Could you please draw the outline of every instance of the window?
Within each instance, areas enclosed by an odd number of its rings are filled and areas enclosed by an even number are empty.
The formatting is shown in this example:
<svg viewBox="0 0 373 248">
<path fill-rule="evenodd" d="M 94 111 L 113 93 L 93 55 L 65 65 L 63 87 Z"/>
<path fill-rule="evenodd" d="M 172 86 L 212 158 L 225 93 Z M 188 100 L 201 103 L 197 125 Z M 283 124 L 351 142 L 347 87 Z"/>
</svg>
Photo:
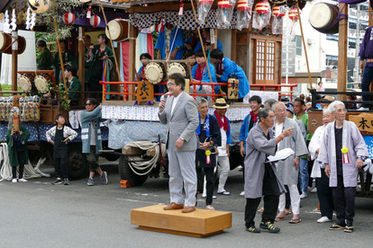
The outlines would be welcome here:
<svg viewBox="0 0 373 248">
<path fill-rule="evenodd" d="M 296 55 L 298 56 L 302 56 L 302 40 L 301 36 L 295 36 L 294 40 L 296 44 Z"/>
<path fill-rule="evenodd" d="M 255 44 L 256 44 L 255 51 L 255 78 L 256 83 L 274 83 L 275 81 L 275 49 L 276 43 L 275 41 L 257 40 Z"/>
</svg>

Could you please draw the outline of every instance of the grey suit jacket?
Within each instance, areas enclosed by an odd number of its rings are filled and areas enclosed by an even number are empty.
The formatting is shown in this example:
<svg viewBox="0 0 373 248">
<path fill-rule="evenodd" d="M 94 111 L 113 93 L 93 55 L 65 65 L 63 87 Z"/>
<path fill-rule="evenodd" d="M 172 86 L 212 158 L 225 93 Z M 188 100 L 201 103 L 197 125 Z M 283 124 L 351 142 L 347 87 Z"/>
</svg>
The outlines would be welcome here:
<svg viewBox="0 0 373 248">
<path fill-rule="evenodd" d="M 166 102 L 165 108 L 163 112 L 158 114 L 161 124 L 167 124 L 167 131 L 168 149 L 172 148 L 176 150 L 176 142 L 179 137 L 185 139 L 183 147 L 180 151 L 194 151 L 197 149 L 198 139 L 197 135 L 196 130 L 199 124 L 198 113 L 196 102 L 191 96 L 184 92 L 181 94 L 173 113 L 171 114 L 172 103 L 174 99 L 174 96 L 171 96 Z"/>
</svg>

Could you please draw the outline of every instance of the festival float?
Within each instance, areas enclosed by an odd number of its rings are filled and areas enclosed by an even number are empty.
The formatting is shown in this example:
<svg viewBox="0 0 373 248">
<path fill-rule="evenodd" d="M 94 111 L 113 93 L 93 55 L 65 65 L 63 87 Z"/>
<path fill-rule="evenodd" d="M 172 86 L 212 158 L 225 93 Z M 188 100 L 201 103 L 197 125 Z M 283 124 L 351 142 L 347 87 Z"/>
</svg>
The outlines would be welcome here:
<svg viewBox="0 0 373 248">
<path fill-rule="evenodd" d="M 142 185 L 148 177 L 167 177 L 167 153 L 165 145 L 165 127 L 158 122 L 158 103 L 154 101 L 165 94 L 158 92 L 155 87 L 164 87 L 168 74 L 179 72 L 190 80 L 191 60 L 163 60 L 153 59 L 149 61 L 145 72 L 147 81 L 136 81 L 136 69 L 140 65 L 139 56 L 141 52 L 148 52 L 154 57 L 152 35 L 155 29 L 161 31 L 164 26 L 161 22 L 169 23 L 178 29 L 184 30 L 187 36 L 195 32 L 197 40 L 202 40 L 200 29 L 211 28 L 211 48 L 217 47 L 217 40 L 221 38 L 225 54 L 243 68 L 250 83 L 250 92 L 244 99 L 243 103 L 236 101 L 237 93 L 228 99 L 231 106 L 226 113 L 231 122 L 233 140 L 231 162 L 232 167 L 240 164 L 241 159 L 235 145 L 239 138 L 239 132 L 243 119 L 249 111 L 247 100 L 252 95 L 260 95 L 264 101 L 269 98 L 294 100 L 292 94 L 295 85 L 281 85 L 281 57 L 282 35 L 278 27 L 274 32 L 273 23 L 279 18 L 283 18 L 281 11 L 276 10 L 275 6 L 284 5 L 284 1 L 191 1 L 144 0 L 130 1 L 92 1 L 80 3 L 69 8 L 62 8 L 57 26 L 61 23 L 71 28 L 70 36 L 71 46 L 78 58 L 79 78 L 81 82 L 85 82 L 84 49 L 83 39 L 85 34 L 106 33 L 110 40 L 110 46 L 114 49 L 115 67 L 109 72 L 111 80 L 101 82 L 103 87 L 102 110 L 103 118 L 108 120 L 102 130 L 106 146 L 101 155 L 111 159 L 119 158 L 118 169 L 124 187 Z M 53 71 L 29 71 L 19 72 L 15 69 L 12 82 L 14 96 L 0 101 L 0 105 L 4 107 L 3 129 L 6 130 L 7 110 L 18 104 L 21 108 L 20 119 L 24 118 L 27 128 L 34 131 L 30 142 L 35 145 L 35 149 L 43 152 L 43 157 L 48 156 L 46 151 L 50 150 L 46 141 L 45 132 L 53 123 L 53 117 L 58 113 L 63 113 L 69 117 L 70 126 L 79 131 L 79 112 L 83 107 L 84 94 L 77 105 L 64 109 L 60 106 L 69 99 L 61 95 L 57 105 L 45 104 L 42 100 L 31 95 L 33 90 L 40 94 L 48 88 L 57 90 Z M 77 177 L 85 175 L 86 169 L 78 137 L 77 142 L 71 144 L 70 165 L 76 167 L 71 169 Z M 30 28 L 31 20 L 53 20 L 53 15 L 45 15 L 28 10 L 28 5 L 22 8 L 24 21 L 18 28 Z M 198 95 L 195 89 L 204 83 L 187 80 L 189 84 L 188 91 L 193 97 L 204 96 L 214 98 L 227 96 L 223 94 Z M 306 1 L 294 2 L 286 4 L 290 7 L 296 6 L 298 18 Z M 9 4 L 6 9 L 2 6 L 2 12 L 8 10 L 9 25 L 12 18 L 11 14 L 13 5 Z M 4 32 L 1 35 L 12 42 L 15 36 Z M 269 23 L 260 21 L 262 15 L 269 15 L 270 19 Z M 17 51 L 7 50 L 15 59 L 22 48 Z M 217 19 L 221 14 L 225 17 L 223 26 Z M 2 51 L 10 48 L 8 40 L 8 45 L 0 44 Z M 266 9 L 258 8 L 258 4 L 265 2 Z M 257 23 L 263 23 L 258 27 L 253 25 L 255 17 Z M 83 83 L 81 93 L 88 93 Z M 23 95 L 22 100 L 15 100 L 18 95 Z M 45 24 L 35 23 L 37 29 Z M 15 91 L 22 86 L 22 92 Z M 234 82 L 232 90 L 236 92 Z M 310 125 L 317 127 L 319 123 Z"/>
</svg>

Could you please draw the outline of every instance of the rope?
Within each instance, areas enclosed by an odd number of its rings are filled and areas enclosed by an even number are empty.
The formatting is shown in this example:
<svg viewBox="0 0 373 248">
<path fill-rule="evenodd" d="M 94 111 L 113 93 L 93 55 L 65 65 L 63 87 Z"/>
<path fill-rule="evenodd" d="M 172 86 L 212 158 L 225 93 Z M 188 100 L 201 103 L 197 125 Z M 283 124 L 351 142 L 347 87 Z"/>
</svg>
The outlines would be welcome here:
<svg viewBox="0 0 373 248">
<path fill-rule="evenodd" d="M 159 145 L 158 143 L 153 143 L 149 141 L 140 141 L 136 142 L 133 142 L 125 146 L 136 147 L 142 149 L 140 150 L 145 150 L 145 151 L 152 148 L 155 148 L 155 155 L 149 160 L 145 160 L 140 156 L 131 157 L 131 160 L 128 160 L 128 164 L 131 169 L 136 175 L 141 176 L 147 175 L 148 173 L 156 167 L 157 163 L 158 160 L 160 156 Z M 166 150 L 166 145 L 162 143 L 162 151 Z M 162 152 L 162 157 L 166 156 L 165 152 Z"/>
<path fill-rule="evenodd" d="M 8 150 L 8 146 L 7 143 L 1 143 L 0 152 L 0 162 L 3 161 L 2 166 L 0 170 L 0 175 L 1 179 L 0 181 L 5 180 L 12 180 L 12 168 L 9 162 Z M 39 177 L 44 176 L 49 177 L 49 175 L 41 172 L 39 169 L 41 160 L 39 159 L 38 165 L 37 166 L 35 170 L 29 160 L 28 163 L 24 165 L 24 176 L 22 176 L 26 179 Z M 41 161 L 44 163 L 45 159 Z M 18 167 L 17 170 L 18 172 Z"/>
</svg>

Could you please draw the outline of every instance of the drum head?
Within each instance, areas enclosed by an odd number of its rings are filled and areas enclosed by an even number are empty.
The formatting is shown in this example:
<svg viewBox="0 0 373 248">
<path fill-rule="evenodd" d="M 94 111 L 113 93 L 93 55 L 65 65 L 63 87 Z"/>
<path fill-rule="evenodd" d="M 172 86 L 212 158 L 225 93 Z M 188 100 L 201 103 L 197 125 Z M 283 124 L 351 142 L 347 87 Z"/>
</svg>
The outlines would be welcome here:
<svg viewBox="0 0 373 248">
<path fill-rule="evenodd" d="M 333 20 L 333 11 L 331 7 L 328 4 L 324 3 L 319 3 L 312 7 L 310 14 L 309 20 L 311 25 L 315 28 L 319 28 L 319 29 L 328 27 L 328 26 Z"/>
<path fill-rule="evenodd" d="M 154 84 L 157 84 L 161 82 L 164 76 L 164 72 L 162 67 L 161 64 L 155 63 L 156 62 L 151 62 L 147 64 L 145 68 L 145 76 L 148 81 Z"/>
<path fill-rule="evenodd" d="M 3 33 L 0 33 L 0 51 L 4 48 L 6 47 L 4 47 L 5 43 L 5 35 L 7 34 Z"/>
<path fill-rule="evenodd" d="M 25 92 L 30 92 L 32 88 L 32 83 L 29 77 L 24 75 L 21 75 L 18 80 L 18 84 L 21 89 Z"/>
<path fill-rule="evenodd" d="M 167 74 L 170 75 L 175 73 L 179 73 L 183 75 L 185 77 L 187 77 L 187 71 L 186 69 L 182 64 L 174 62 L 175 63 L 171 63 L 168 67 Z"/>
<path fill-rule="evenodd" d="M 49 79 L 48 79 L 42 75 L 37 75 L 34 80 L 35 84 L 35 86 L 40 93 L 45 93 L 49 92 Z"/>
<path fill-rule="evenodd" d="M 113 41 L 119 39 L 122 34 L 122 27 L 121 25 L 118 21 L 114 20 L 113 20 L 109 22 L 107 26 L 109 27 L 109 30 L 106 27 L 105 33 L 106 31 L 106 35 L 110 40 L 110 36 Z M 109 36 L 109 31 L 110 29 L 110 34 Z"/>
</svg>

